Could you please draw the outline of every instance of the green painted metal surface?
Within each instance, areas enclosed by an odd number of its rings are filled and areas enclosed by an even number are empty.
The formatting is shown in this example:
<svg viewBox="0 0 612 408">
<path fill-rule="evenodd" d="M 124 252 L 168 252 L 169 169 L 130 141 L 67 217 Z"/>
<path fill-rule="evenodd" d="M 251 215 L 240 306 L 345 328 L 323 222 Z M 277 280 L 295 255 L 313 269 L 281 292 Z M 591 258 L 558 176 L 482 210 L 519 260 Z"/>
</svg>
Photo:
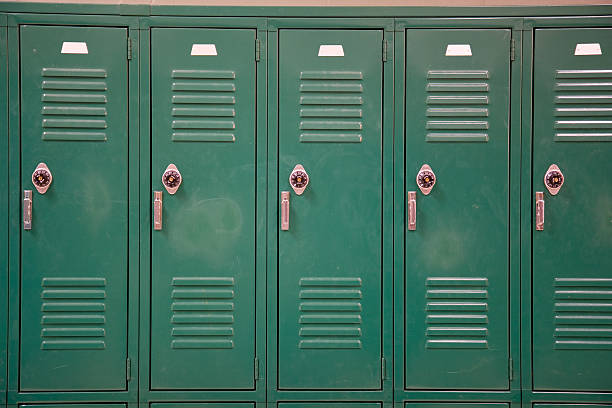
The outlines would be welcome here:
<svg viewBox="0 0 612 408">
<path fill-rule="evenodd" d="M 8 194 L 4 194 L 0 200 L 0 214 L 2 214 L 0 221 L 0 294 L 2 298 L 0 301 L 0 405 L 6 401 L 7 378 L 7 341 L 8 319 L 8 299 L 9 295 L 8 290 Z M 3 166 L 2 170 L 8 175 L 8 105 L 7 100 L 8 96 L 7 55 L 7 28 L 0 25 L 0 84 L 0 113 L 2 120 L 0 127 L 0 151 L 2 155 Z M 4 191 L 8 191 L 8 180 L 5 176 L 0 182 L 0 190 Z M 3 21 L 2 16 L 0 16 L 0 21 Z"/>
<path fill-rule="evenodd" d="M 610 96 L 612 29 L 543 29 L 535 31 L 533 157 L 532 201 L 536 192 L 542 192 L 545 207 L 543 231 L 535 231 L 535 209 L 532 227 L 533 251 L 533 345 L 533 387 L 539 390 L 608 391 L 612 390 L 612 377 L 609 372 L 612 362 L 612 256 L 612 184 L 606 175 L 612 174 L 612 100 Z M 545 174 L 551 164 L 556 164 L 563 174 L 564 182 L 556 196 L 550 195 L 544 184 Z"/>
<path fill-rule="evenodd" d="M 53 27 L 24 25 L 20 28 L 21 88 L 21 181 L 23 190 L 33 190 L 32 230 L 21 230 L 21 281 L 20 390 L 120 390 L 126 388 L 127 316 L 127 267 L 128 164 L 127 89 L 126 29 L 117 28 Z M 43 195 L 34 191 L 31 175 L 39 162 L 47 163 L 53 177 L 49 190 Z"/>
<path fill-rule="evenodd" d="M 151 32 L 152 114 L 152 190 L 163 191 L 163 225 L 161 230 L 152 232 L 151 371 L 151 389 L 254 389 L 255 338 L 255 199 L 256 187 L 255 170 L 256 90 L 255 31 L 248 29 L 221 29 L 153 28 Z M 170 163 L 177 166 L 183 181 L 174 195 L 166 193 L 161 178 Z"/>
<path fill-rule="evenodd" d="M 227 402 L 223 403 L 154 403 L 150 404 L 150 408 L 253 408 L 255 404 L 251 403 L 243 402 Z"/>
<path fill-rule="evenodd" d="M 57 408 L 126 408 L 126 404 L 115 403 L 97 404 L 80 403 L 78 404 L 68 403 L 60 404 L 62 403 L 48 404 L 34 404 L 31 403 L 27 404 L 23 404 L 19 407 L 30 408 L 50 408 L 48 407 Z"/>
<path fill-rule="evenodd" d="M 13 12 L 47 13 L 9 16 L 9 44 L 13 41 L 11 73 L 0 64 L 0 80 L 22 85 L 22 89 L 0 88 L 0 113 L 7 94 L 11 95 L 11 126 L 0 124 L 0 133 L 22 134 L 11 140 L 11 193 L 0 213 L 11 215 L 13 242 L 0 250 L 12 253 L 10 329 L 19 346 L 11 345 L 9 404 L 40 408 L 61 402 L 62 407 L 125 406 L 125 400 L 149 405 L 237 406 L 268 405 L 335 406 L 391 405 L 392 394 L 381 378 L 396 375 L 395 404 L 420 408 L 496 408 L 519 404 L 521 390 L 512 385 L 523 375 L 523 406 L 587 408 L 611 406 L 609 298 L 612 202 L 604 175 L 610 173 L 609 29 L 575 29 L 580 26 L 612 27 L 609 17 L 443 19 L 434 16 L 610 15 L 612 7 L 556 8 L 264 8 L 0 4 Z M 392 303 L 382 293 L 390 288 L 381 272 L 389 219 L 383 200 L 400 207 L 395 213 L 396 258 L 405 258 L 395 272 L 402 278 L 396 297 L 395 363 L 385 349 L 383 309 Z M 34 193 L 34 229 L 23 232 L 19 217 L 22 189 L 33 189 L 29 175 L 41 160 L 48 164 L 55 179 L 46 195 Z M 513 210 L 522 201 L 524 277 L 522 375 L 515 354 L 519 294 L 513 287 L 519 228 Z M 387 26 L 384 38 L 401 38 L 402 57 L 390 41 L 383 57 L 383 31 L 368 16 L 431 16 L 397 21 L 395 34 Z M 565 175 L 565 185 L 554 198 L 543 188 L 543 174 L 551 163 L 557 163 Z M 414 176 L 424 162 L 431 165 L 439 180 L 428 197 L 418 192 Z M 417 192 L 417 231 L 405 231 L 404 209 L 404 189 Z M 174 196 L 162 189 L 161 174 L 169 163 L 177 164 L 184 181 Z M 311 182 L 302 196 L 289 188 L 289 173 L 298 162 L 306 168 Z M 536 231 L 531 215 L 536 190 L 545 192 L 545 231 Z M 164 191 L 163 230 L 152 230 L 152 191 Z M 281 191 L 290 191 L 290 230 L 282 231 L 276 216 Z M 43 100 L 44 94 L 107 95 L 105 103 Z M 511 127 L 529 133 L 533 85 L 533 173 L 530 135 L 519 146 L 508 134 Z M 88 54 L 60 54 L 63 41 L 87 42 Z M 471 46 L 472 57 L 443 57 L 447 44 Z M 603 56 L 574 56 L 576 44 L 600 44 Z M 509 110 L 518 103 L 516 74 L 523 68 L 523 117 Z M 140 310 L 130 307 L 139 300 L 127 287 L 138 288 L 133 257 L 140 248 Z M 344 57 L 317 57 L 319 45 L 342 45 Z M 215 44 L 217 56 L 190 55 L 192 44 Z M 257 252 L 267 222 L 276 233 L 268 239 L 268 258 Z M 405 106 L 393 109 L 382 90 L 390 85 Z M 527 37 L 522 61 L 519 41 L 510 63 L 510 29 L 514 38 Z M 76 69 L 107 69 L 107 77 L 79 77 Z M 4 404 L 2 342 L 5 338 L 0 324 L 0 404 Z M 126 368 L 128 342 L 141 344 L 140 363 L 135 353 Z M 112 14 L 167 14 L 177 17 L 132 17 L 129 23 Z M 267 291 L 270 313 L 267 362 L 264 311 Z M 520 198 L 510 175 L 520 171 L 525 185 Z M 232 15 L 279 16 L 253 24 Z M 395 142 L 381 137 L 382 126 L 398 128 Z M 280 40 L 268 54 L 265 27 Z M 278 111 L 256 110 L 268 99 L 278 102 Z M 382 76 L 383 59 L 402 58 Z M 143 78 L 138 102 L 135 88 L 139 64 Z M 138 30 L 145 35 L 148 48 L 137 48 Z M 131 61 L 127 62 L 127 24 L 132 41 Z M 0 62 L 8 40 L 0 32 Z M 486 104 L 473 103 L 467 96 L 488 97 Z M 261 92 L 266 74 L 275 85 Z M 255 216 L 268 204 L 272 217 Z M 0 151 L 9 151 L 9 139 L 2 137 Z M 7 273 L 0 275 L 0 288 L 8 287 Z M 460 97 L 448 105 L 435 97 Z M 531 29 L 536 27 L 536 46 L 531 49 Z M 101 291 L 107 292 L 102 302 L 90 299 Z M 266 160 L 265 126 L 271 156 Z M 392 157 L 384 143 L 397 145 Z M 130 118 L 141 108 L 141 123 Z M 191 28 L 151 28 L 154 24 Z M 391 183 L 403 186 L 382 194 Z M 124 28 L 86 28 L 100 24 Z M 263 284 L 266 266 L 272 278 Z M 148 367 L 139 379 L 136 367 Z M 103 314 L 103 327 L 93 322 Z M 139 336 L 134 328 L 144 318 Z"/>
<path fill-rule="evenodd" d="M 325 408 L 329 407 L 334 408 L 380 408 L 382 404 L 374 402 L 332 402 L 278 402 L 278 408 Z"/>
<path fill-rule="evenodd" d="M 452 30 L 406 29 L 406 189 L 416 192 L 415 230 L 406 230 L 405 241 L 405 388 L 413 389 L 508 389 L 509 264 L 508 187 L 510 30 L 498 29 L 477 30 L 473 29 Z M 417 186 L 417 174 L 424 164 L 431 166 L 436 181 L 429 195 L 422 194 Z"/>
<path fill-rule="evenodd" d="M 508 408 L 509 404 L 505 403 L 461 403 L 455 402 L 441 403 L 439 402 L 435 403 L 405 402 L 405 408 Z"/>
<path fill-rule="evenodd" d="M 290 191 L 289 231 L 278 231 L 278 380 L 280 388 L 301 389 L 375 389 L 381 387 L 381 243 L 382 143 L 381 128 L 382 46 L 383 32 L 376 30 L 279 30 L 279 159 L 279 205 L 281 191 Z M 294 194 L 289 183 L 289 175 L 297 164 L 302 165 L 309 176 L 309 183 L 302 195 Z"/>
</svg>

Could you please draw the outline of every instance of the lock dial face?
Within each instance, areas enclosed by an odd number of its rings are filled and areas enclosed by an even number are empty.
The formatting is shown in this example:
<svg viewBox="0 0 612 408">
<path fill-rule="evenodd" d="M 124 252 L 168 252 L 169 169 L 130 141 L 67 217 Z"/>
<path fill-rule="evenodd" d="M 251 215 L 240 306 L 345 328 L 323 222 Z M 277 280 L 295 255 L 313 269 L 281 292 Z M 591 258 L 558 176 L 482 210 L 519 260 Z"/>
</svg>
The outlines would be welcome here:
<svg viewBox="0 0 612 408">
<path fill-rule="evenodd" d="M 306 186 L 308 182 L 308 176 L 305 172 L 301 171 L 296 171 L 291 174 L 291 178 L 290 182 L 293 187 L 298 188 L 302 188 Z"/>
<path fill-rule="evenodd" d="M 38 192 L 42 194 L 46 192 L 50 185 L 52 181 L 52 175 L 45 163 L 39 163 L 38 165 L 32 174 L 31 180 L 35 187 Z"/>
<path fill-rule="evenodd" d="M 40 169 L 35 171 L 32 177 L 32 180 L 35 185 L 39 187 L 45 187 L 49 185 L 51 177 L 50 173 L 46 170 L 44 169 Z"/>
<path fill-rule="evenodd" d="M 299 164 L 294 167 L 289 177 L 289 182 L 292 188 L 297 195 L 301 195 L 306 188 L 309 182 L 309 177 L 306 171 L 301 164 Z"/>
<path fill-rule="evenodd" d="M 546 174 L 546 185 L 552 188 L 560 188 L 563 183 L 563 176 L 560 172 L 556 171 L 552 171 Z"/>
<path fill-rule="evenodd" d="M 544 177 L 544 183 L 547 189 L 551 195 L 556 195 L 561 188 L 564 182 L 564 178 L 563 174 L 557 165 L 555 163 L 549 167 Z"/>
<path fill-rule="evenodd" d="M 180 175 L 177 171 L 171 170 L 164 172 L 163 179 L 163 184 L 169 188 L 173 188 L 179 185 L 180 183 L 181 177 Z"/>
<path fill-rule="evenodd" d="M 429 188 L 433 186 L 435 182 L 435 178 L 434 174 L 430 171 L 423 171 L 419 173 L 417 181 L 419 186 L 423 188 Z"/>
<path fill-rule="evenodd" d="M 182 182 L 182 177 L 178 169 L 174 164 L 170 164 L 166 169 L 163 174 L 161 179 L 162 183 L 169 194 L 173 194 L 177 191 L 180 186 Z"/>
<path fill-rule="evenodd" d="M 424 195 L 428 195 L 430 193 L 436 182 L 436 178 L 435 174 L 429 165 L 424 164 L 421 168 L 417 174 L 416 179 L 417 185 L 421 191 Z"/>
</svg>

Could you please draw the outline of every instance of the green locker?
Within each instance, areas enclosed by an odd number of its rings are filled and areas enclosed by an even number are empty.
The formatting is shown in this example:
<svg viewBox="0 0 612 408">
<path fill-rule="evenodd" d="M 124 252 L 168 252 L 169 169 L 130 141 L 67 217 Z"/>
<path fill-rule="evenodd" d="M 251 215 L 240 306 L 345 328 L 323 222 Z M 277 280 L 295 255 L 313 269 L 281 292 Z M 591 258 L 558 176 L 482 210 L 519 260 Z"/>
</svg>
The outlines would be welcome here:
<svg viewBox="0 0 612 408">
<path fill-rule="evenodd" d="M 405 388 L 410 389 L 508 389 L 509 275 L 509 177 L 508 154 L 509 149 L 510 29 L 407 29 L 406 34 L 406 187 L 407 191 L 405 245 L 405 317 L 404 336 L 405 358 Z"/>
<path fill-rule="evenodd" d="M 508 408 L 510 404 L 504 403 L 459 403 L 455 402 L 439 403 L 433 403 L 407 402 L 405 404 L 405 408 Z"/>
<path fill-rule="evenodd" d="M 128 247 L 128 143 L 126 29 L 120 28 L 44 26 L 26 25 L 20 27 L 21 178 L 23 218 L 21 228 L 20 337 L 19 382 L 21 391 L 121 390 L 126 388 Z"/>
<path fill-rule="evenodd" d="M 255 29 L 211 29 L 153 28 L 151 32 L 152 106 L 152 178 L 154 222 L 152 234 L 151 311 L 151 389 L 253 389 L 255 352 L 255 275 L 255 192 L 256 181 L 255 166 L 256 92 Z"/>
<path fill-rule="evenodd" d="M 534 68 L 533 177 L 532 182 L 534 206 L 532 235 L 533 341 L 533 388 L 539 390 L 588 391 L 608 391 L 612 390 L 612 270 L 612 182 L 609 176 L 612 170 L 612 29 L 537 29 L 535 35 Z"/>
<path fill-rule="evenodd" d="M 278 402 L 278 408 L 381 408 L 382 404 L 375 402 L 364 402 L 360 403 L 348 402 L 298 402 Z"/>
<path fill-rule="evenodd" d="M 1 198 L 0 205 L 0 214 L 3 214 L 3 218 L 0 222 L 0 286 L 1 290 L 0 295 L 0 404 L 5 403 L 7 383 L 6 375 L 7 373 L 7 341 L 8 319 L 8 239 L 8 193 Z M 3 171 L 8 175 L 8 107 L 7 100 L 8 96 L 7 55 L 7 27 L 0 25 L 0 84 L 0 113 L 1 117 L 0 134 L 0 150 L 4 164 Z M 5 176 L 0 182 L 0 189 L 3 191 L 8 191 L 8 180 Z M 0 22 L 4 22 L 4 16 L 0 15 Z"/>
<path fill-rule="evenodd" d="M 278 241 L 278 386 L 287 389 L 380 389 L 381 383 L 382 213 L 382 30 L 328 30 L 284 29 L 279 31 L 279 112 L 279 171 L 278 175 L 280 227 Z"/>
<path fill-rule="evenodd" d="M 84 403 L 76 404 L 72 403 L 66 404 L 61 404 L 54 403 L 50 404 L 22 404 L 17 407 L 22 408 L 127 408 L 127 404 L 114 403 L 110 404 L 106 403 L 102 404 L 96 403 L 97 404 L 89 403 Z"/>
<path fill-rule="evenodd" d="M 213 403 L 182 403 L 151 403 L 149 408 L 254 408 L 255 404 L 251 403 L 243 402 L 235 402 Z"/>
</svg>

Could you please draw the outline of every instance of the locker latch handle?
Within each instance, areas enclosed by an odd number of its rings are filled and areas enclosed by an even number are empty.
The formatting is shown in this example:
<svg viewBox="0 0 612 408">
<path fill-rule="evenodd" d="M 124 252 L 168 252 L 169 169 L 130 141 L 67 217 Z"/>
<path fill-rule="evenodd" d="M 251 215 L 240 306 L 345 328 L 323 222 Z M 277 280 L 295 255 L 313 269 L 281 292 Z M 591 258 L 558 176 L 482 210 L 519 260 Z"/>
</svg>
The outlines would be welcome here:
<svg viewBox="0 0 612 408">
<path fill-rule="evenodd" d="M 412 231 L 416 230 L 416 191 L 408 191 L 408 230 Z"/>
<path fill-rule="evenodd" d="M 32 226 L 32 190 L 24 190 L 23 203 L 23 226 L 24 230 L 31 230 Z"/>
<path fill-rule="evenodd" d="M 281 194 L 281 230 L 285 231 L 289 230 L 289 225 L 290 203 L 290 191 L 282 191 Z"/>
<path fill-rule="evenodd" d="M 545 213 L 545 209 L 544 192 L 536 192 L 536 231 L 544 231 Z"/>
<path fill-rule="evenodd" d="M 163 204 L 163 200 L 162 191 L 154 191 L 154 230 L 162 230 L 162 218 Z"/>
</svg>

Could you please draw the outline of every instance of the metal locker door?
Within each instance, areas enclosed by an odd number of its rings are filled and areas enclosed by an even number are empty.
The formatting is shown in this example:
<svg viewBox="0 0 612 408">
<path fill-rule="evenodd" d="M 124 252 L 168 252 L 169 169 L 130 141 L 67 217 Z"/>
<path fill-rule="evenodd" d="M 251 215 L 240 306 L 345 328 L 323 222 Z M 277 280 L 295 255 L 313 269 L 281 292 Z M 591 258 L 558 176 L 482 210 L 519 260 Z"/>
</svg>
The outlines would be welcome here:
<svg viewBox="0 0 612 408">
<path fill-rule="evenodd" d="M 7 383 L 6 379 L 7 369 L 7 340 L 8 318 L 8 222 L 6 215 L 0 223 L 0 250 L 2 254 L 0 257 L 0 288 L 2 288 L 0 304 L 0 405 L 5 403 Z M 0 134 L 0 151 L 3 155 L 2 159 L 4 162 L 2 171 L 8 174 L 8 105 L 7 100 L 8 96 L 7 69 L 7 26 L 0 26 L 0 81 L 4 84 L 0 88 L 0 113 L 1 117 Z M 0 202 L 0 214 L 8 214 L 8 194 L 4 194 Z M 0 182 L 0 189 L 5 192 L 8 191 L 8 177 L 4 177 Z"/>
<path fill-rule="evenodd" d="M 154 28 L 151 35 L 152 51 L 152 188 L 159 197 L 154 197 L 154 229 L 152 233 L 151 318 L 151 388 L 156 389 L 252 389 L 254 385 L 255 333 L 255 154 L 256 92 L 255 29 L 210 29 Z"/>
<path fill-rule="evenodd" d="M 406 31 L 406 153 L 407 224 L 405 234 L 405 386 L 409 389 L 506 389 L 508 385 L 508 363 L 509 195 L 508 151 L 509 147 L 510 29 L 412 29 Z"/>
<path fill-rule="evenodd" d="M 382 30 L 280 30 L 279 35 L 279 201 L 282 197 L 278 260 L 278 343 L 279 387 L 284 388 L 337 389 L 376 389 L 381 387 L 381 243 L 382 175 L 381 166 L 382 144 L 381 123 L 382 101 Z"/>
<path fill-rule="evenodd" d="M 127 30 L 122 28 L 39 26 L 22 26 L 20 30 L 21 116 L 21 183 L 23 198 L 23 225 L 21 233 L 21 288 L 20 389 L 24 391 L 42 390 L 120 390 L 126 388 L 128 247 L 128 120 L 126 110 L 128 103 L 127 61 L 126 56 Z"/>
<path fill-rule="evenodd" d="M 612 387 L 612 377 L 609 372 L 612 362 L 612 229 L 612 97 L 612 29 L 538 29 L 535 35 L 533 134 L 533 192 L 534 208 L 532 276 L 533 314 L 533 389 L 544 390 L 609 391 Z"/>
</svg>

